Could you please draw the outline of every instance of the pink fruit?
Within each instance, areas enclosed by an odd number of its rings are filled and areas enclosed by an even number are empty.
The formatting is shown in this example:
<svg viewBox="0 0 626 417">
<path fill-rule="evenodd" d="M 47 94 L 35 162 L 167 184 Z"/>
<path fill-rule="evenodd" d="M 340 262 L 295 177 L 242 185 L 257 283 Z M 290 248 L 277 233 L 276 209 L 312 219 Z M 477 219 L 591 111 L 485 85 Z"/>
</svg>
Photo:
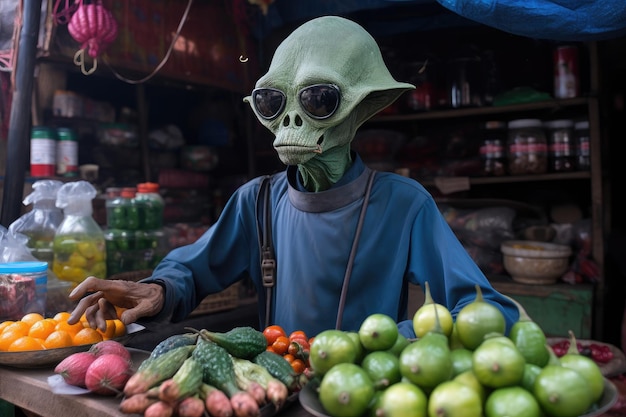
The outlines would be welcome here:
<svg viewBox="0 0 626 417">
<path fill-rule="evenodd" d="M 55 367 L 54 372 L 62 376 L 65 382 L 70 385 L 81 387 L 85 388 L 85 377 L 88 367 L 94 362 L 96 358 L 91 352 L 78 352 L 70 355 L 64 359 Z"/>
<path fill-rule="evenodd" d="M 85 377 L 85 387 L 96 394 L 107 395 L 114 395 L 120 393 L 133 372 L 129 361 L 116 354 L 103 354 L 95 359 L 92 364 L 88 367 Z"/>
<path fill-rule="evenodd" d="M 129 350 L 122 344 L 114 340 L 109 339 L 97 343 L 92 346 L 89 351 L 97 357 L 101 356 L 105 354 L 116 354 L 129 361 L 131 360 L 131 355 Z"/>
</svg>

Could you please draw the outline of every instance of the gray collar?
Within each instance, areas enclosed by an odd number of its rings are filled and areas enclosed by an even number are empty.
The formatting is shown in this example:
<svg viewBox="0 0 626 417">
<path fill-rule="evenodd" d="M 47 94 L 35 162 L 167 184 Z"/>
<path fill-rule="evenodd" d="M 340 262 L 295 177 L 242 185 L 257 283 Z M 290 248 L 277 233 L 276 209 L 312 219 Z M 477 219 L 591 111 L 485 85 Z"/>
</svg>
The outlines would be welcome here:
<svg viewBox="0 0 626 417">
<path fill-rule="evenodd" d="M 289 199 L 292 205 L 299 210 L 307 212 L 316 213 L 331 211 L 345 206 L 363 197 L 367 186 L 368 179 L 371 169 L 366 167 L 358 178 L 348 184 L 320 192 L 302 192 L 297 190 L 294 185 L 297 180 L 294 176 L 299 174 L 297 168 L 287 170 L 288 188 L 288 193 Z"/>
</svg>

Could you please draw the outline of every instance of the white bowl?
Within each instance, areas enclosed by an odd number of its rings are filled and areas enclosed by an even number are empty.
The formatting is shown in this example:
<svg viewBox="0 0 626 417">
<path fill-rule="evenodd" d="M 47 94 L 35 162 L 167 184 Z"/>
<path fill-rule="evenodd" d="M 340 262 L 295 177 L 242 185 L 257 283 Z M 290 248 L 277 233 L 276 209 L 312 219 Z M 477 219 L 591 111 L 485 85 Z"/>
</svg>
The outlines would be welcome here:
<svg viewBox="0 0 626 417">
<path fill-rule="evenodd" d="M 569 246 L 538 241 L 516 240 L 506 241 L 501 244 L 501 250 L 503 254 L 503 262 L 505 270 L 510 274 L 513 280 L 521 283 L 541 285 L 556 283 L 563 274 L 567 271 L 570 264 L 570 258 L 572 251 Z"/>
</svg>

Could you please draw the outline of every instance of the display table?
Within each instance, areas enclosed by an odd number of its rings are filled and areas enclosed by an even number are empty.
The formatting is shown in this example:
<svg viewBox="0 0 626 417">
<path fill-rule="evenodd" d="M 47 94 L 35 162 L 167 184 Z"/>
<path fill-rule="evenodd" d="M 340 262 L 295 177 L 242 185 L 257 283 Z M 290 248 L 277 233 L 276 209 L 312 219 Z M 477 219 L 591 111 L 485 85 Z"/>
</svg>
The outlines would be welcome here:
<svg viewBox="0 0 626 417">
<path fill-rule="evenodd" d="M 29 369 L 22 369 L 0 366 L 0 399 L 9 402 L 22 409 L 46 417 L 66 417 L 71 416 L 92 417 L 140 417 L 140 414 L 124 414 L 117 410 L 121 399 L 114 397 L 101 396 L 92 394 L 74 395 L 60 395 L 53 392 L 47 381 L 48 377 L 53 375 L 53 368 Z M 311 415 L 302 408 L 299 403 L 295 401 L 280 411 L 277 415 L 288 417 L 310 417 Z M 149 352 L 135 349 L 131 349 L 133 362 L 136 366 L 149 356 Z"/>
</svg>

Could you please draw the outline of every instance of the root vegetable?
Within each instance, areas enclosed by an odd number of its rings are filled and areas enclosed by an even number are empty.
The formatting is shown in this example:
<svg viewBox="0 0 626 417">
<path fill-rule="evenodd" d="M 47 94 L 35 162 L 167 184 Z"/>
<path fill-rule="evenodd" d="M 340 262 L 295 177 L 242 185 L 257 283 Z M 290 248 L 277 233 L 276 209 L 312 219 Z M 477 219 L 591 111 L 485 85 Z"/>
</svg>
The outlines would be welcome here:
<svg viewBox="0 0 626 417">
<path fill-rule="evenodd" d="M 182 400 L 177 404 L 176 409 L 177 413 L 179 417 L 202 417 L 205 410 L 205 406 L 203 401 L 197 396 L 191 396 L 193 397 L 188 397 Z"/>
<path fill-rule="evenodd" d="M 93 345 L 88 351 L 97 357 L 106 354 L 116 354 L 122 357 L 128 361 L 131 361 L 131 355 L 129 350 L 122 344 L 114 340 L 109 339 L 97 343 Z"/>
<path fill-rule="evenodd" d="M 248 393 L 244 391 L 240 391 L 233 395 L 230 400 L 233 410 L 235 417 L 260 417 L 260 410 L 258 405 L 255 399 Z"/>
<path fill-rule="evenodd" d="M 200 396 L 204 401 L 206 409 L 212 417 L 233 417 L 233 411 L 232 406 L 228 397 L 224 392 L 209 384 L 203 383 L 200 388 Z"/>
<path fill-rule="evenodd" d="M 96 394 L 105 395 L 114 395 L 121 392 L 132 373 L 131 363 L 118 355 L 114 354 L 105 354 L 96 358 L 88 368 L 85 375 L 85 387 Z"/>
<path fill-rule="evenodd" d="M 68 356 L 64 359 L 55 367 L 54 372 L 62 376 L 64 380 L 67 384 L 84 388 L 86 387 L 85 382 L 85 376 L 90 365 L 94 362 L 96 358 L 92 353 L 86 352 L 78 352 Z"/>
<path fill-rule="evenodd" d="M 144 412 L 144 417 L 172 417 L 174 414 L 174 407 L 169 403 L 159 400 L 148 407 Z"/>
<path fill-rule="evenodd" d="M 148 407 L 158 401 L 158 398 L 153 397 L 147 392 L 143 393 L 139 393 L 125 398 L 120 402 L 119 409 L 122 413 L 131 414 L 143 414 Z"/>
</svg>

